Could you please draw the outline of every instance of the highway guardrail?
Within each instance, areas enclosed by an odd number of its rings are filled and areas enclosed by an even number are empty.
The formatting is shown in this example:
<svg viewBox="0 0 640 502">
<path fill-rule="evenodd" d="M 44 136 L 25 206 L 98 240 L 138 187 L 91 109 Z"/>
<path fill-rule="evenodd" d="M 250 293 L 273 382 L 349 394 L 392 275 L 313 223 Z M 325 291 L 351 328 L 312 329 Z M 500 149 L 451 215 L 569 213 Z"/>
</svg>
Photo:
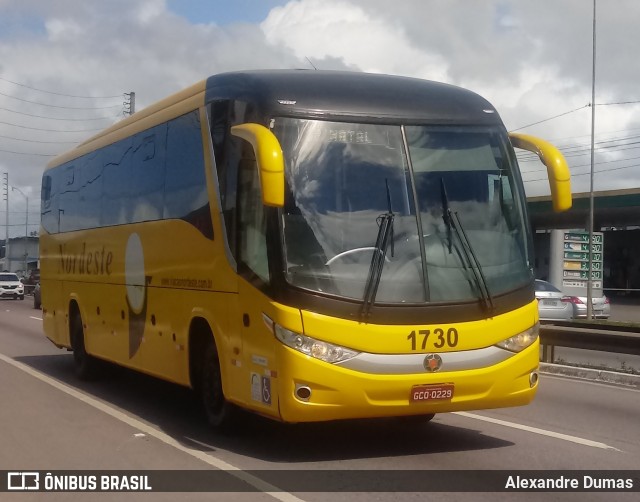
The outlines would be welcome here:
<svg viewBox="0 0 640 502">
<path fill-rule="evenodd" d="M 557 323 L 559 324 L 542 324 L 540 331 L 540 341 L 542 348 L 542 362 L 553 363 L 555 359 L 555 346 L 634 355 L 640 355 L 640 331 L 638 327 L 630 327 L 615 325 Z"/>
</svg>

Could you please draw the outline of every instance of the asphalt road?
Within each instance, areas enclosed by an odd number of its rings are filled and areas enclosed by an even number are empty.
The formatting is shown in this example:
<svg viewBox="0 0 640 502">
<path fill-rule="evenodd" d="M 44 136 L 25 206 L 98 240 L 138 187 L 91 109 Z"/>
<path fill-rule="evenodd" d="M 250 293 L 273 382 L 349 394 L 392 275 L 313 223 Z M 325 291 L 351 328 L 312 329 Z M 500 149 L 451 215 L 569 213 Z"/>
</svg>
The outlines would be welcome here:
<svg viewBox="0 0 640 502">
<path fill-rule="evenodd" d="M 595 351 L 562 347 L 556 347 L 555 352 L 555 363 L 568 364 L 587 367 L 602 368 L 614 371 L 627 372 L 633 371 L 637 374 L 640 374 L 640 356 L 636 355 L 621 354 Z M 640 323 L 640 298 L 616 297 L 611 297 L 611 313 L 610 320 L 618 322 L 636 322 Z"/>
<path fill-rule="evenodd" d="M 620 297 L 613 296 L 610 298 L 611 306 L 611 313 L 610 320 L 624 322 L 636 322 L 640 323 L 640 298 L 632 298 L 620 296 Z"/>
<path fill-rule="evenodd" d="M 537 399 L 528 407 L 437 415 L 431 423 L 412 423 L 390 420 L 380 420 L 304 425 L 283 425 L 254 416 L 244 417 L 238 434 L 224 437 L 208 429 L 189 390 L 123 370 L 114 370 L 98 382 L 84 383 L 74 379 L 72 355 L 56 348 L 42 336 L 40 313 L 27 301 L 0 301 L 0 470 L 130 470 L 143 473 L 149 470 L 200 470 L 239 469 L 232 474 L 257 487 L 264 479 L 246 473 L 250 470 L 285 470 L 287 478 L 296 478 L 295 470 L 330 470 L 346 474 L 326 479 L 328 493 L 278 491 L 271 493 L 173 493 L 127 494 L 66 493 L 50 494 L 0 493 L 0 501 L 49 500 L 168 500 L 278 500 L 290 502 L 306 501 L 415 500 L 573 500 L 578 501 L 637 500 L 637 493 L 445 493 L 395 493 L 384 490 L 391 471 L 469 470 L 476 471 L 500 470 L 515 473 L 519 470 L 542 470 L 556 477 L 567 470 L 607 470 L 607 477 L 640 467 L 639 390 L 543 375 Z M 339 490 L 349 486 L 349 471 L 366 470 L 377 493 L 350 493 Z M 467 474 L 459 476 L 461 487 Z"/>
</svg>

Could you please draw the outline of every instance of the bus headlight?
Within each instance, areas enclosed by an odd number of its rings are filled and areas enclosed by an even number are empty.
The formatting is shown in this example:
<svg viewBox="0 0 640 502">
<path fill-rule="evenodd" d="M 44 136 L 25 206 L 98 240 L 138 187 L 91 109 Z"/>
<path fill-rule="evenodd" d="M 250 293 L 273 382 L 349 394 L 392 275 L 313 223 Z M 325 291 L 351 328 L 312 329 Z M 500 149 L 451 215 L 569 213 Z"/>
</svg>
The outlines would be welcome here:
<svg viewBox="0 0 640 502">
<path fill-rule="evenodd" d="M 285 345 L 304 354 L 329 363 L 338 363 L 353 358 L 360 353 L 347 348 L 322 341 L 285 329 L 276 323 L 274 326 L 274 332 L 277 339 Z"/>
<path fill-rule="evenodd" d="M 525 349 L 534 343 L 538 339 L 539 333 L 539 323 L 536 323 L 533 327 L 519 334 L 502 341 L 496 344 L 498 347 L 517 353 Z"/>
</svg>

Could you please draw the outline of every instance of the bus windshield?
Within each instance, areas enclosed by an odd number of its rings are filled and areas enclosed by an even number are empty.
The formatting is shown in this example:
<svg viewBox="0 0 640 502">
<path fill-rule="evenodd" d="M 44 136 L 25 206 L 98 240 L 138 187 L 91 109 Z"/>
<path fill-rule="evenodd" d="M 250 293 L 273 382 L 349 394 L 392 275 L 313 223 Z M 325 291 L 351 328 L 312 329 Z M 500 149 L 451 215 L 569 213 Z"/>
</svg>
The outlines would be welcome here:
<svg viewBox="0 0 640 502">
<path fill-rule="evenodd" d="M 319 293 L 364 301 L 376 254 L 384 255 L 378 266 L 379 284 L 374 298 L 377 303 L 470 302 L 512 291 L 531 283 L 530 253 L 523 207 L 523 190 L 517 167 L 508 152 L 506 132 L 499 127 L 386 125 L 280 118 L 274 121 L 274 132 L 281 143 L 285 159 L 285 202 L 281 219 L 286 279 L 292 285 Z M 388 226 L 384 249 L 380 249 L 379 234 L 382 223 Z"/>
</svg>

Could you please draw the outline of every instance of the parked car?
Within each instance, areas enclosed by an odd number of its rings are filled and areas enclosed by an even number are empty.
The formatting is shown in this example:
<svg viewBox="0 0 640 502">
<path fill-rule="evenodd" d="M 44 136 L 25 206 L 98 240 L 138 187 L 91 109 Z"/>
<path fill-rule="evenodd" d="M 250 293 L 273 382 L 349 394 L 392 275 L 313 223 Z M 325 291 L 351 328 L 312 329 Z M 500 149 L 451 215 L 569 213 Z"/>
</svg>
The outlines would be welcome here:
<svg viewBox="0 0 640 502">
<path fill-rule="evenodd" d="M 0 297 L 4 298 L 8 297 L 10 298 L 24 300 L 24 286 L 23 284 L 16 274 L 12 273 L 4 272 L 0 274 Z"/>
<path fill-rule="evenodd" d="M 32 294 L 34 291 L 36 283 L 37 285 L 40 281 L 40 270 L 38 269 L 28 270 L 26 277 L 22 281 L 25 286 L 25 294 Z"/>
<path fill-rule="evenodd" d="M 33 295 L 34 299 L 34 309 L 40 309 L 41 307 L 41 294 L 40 283 L 38 282 L 35 286 Z"/>
<path fill-rule="evenodd" d="M 26 285 L 30 285 L 35 286 L 40 280 L 40 270 L 38 269 L 33 269 L 29 271 L 25 277 L 24 282 Z"/>
<path fill-rule="evenodd" d="M 606 319 L 610 317 L 610 299 L 604 295 L 601 297 L 594 297 L 592 300 L 592 314 L 593 318 Z M 587 318 L 587 296 L 581 297 L 571 296 L 567 297 L 573 306 L 573 318 Z"/>
<path fill-rule="evenodd" d="M 574 315 L 574 308 L 569 296 L 564 295 L 560 290 L 548 282 L 536 279 L 535 282 L 535 295 L 538 301 L 539 317 L 541 321 L 559 320 L 563 320 L 567 321 L 572 319 Z"/>
</svg>

